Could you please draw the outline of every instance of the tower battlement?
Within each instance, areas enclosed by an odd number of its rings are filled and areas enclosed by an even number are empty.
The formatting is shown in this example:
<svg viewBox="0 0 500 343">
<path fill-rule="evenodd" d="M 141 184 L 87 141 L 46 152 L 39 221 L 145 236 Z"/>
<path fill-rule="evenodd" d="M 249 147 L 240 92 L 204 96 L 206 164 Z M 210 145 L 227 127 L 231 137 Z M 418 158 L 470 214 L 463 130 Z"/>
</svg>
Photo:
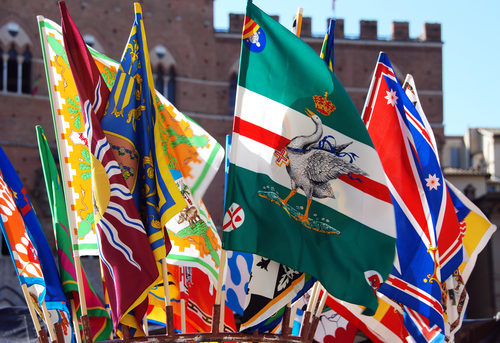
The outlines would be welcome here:
<svg viewBox="0 0 500 343">
<path fill-rule="evenodd" d="M 425 23 L 423 26 L 423 30 L 417 39 L 411 39 L 409 35 L 409 22 L 401 22 L 395 21 L 391 23 L 391 35 L 390 39 L 394 41 L 404 41 L 417 40 L 429 42 L 441 42 L 441 24 L 437 23 Z M 344 19 L 336 19 L 335 31 L 334 34 L 335 38 L 343 39 L 344 38 L 366 40 L 379 40 L 378 31 L 378 22 L 370 20 L 360 20 L 360 33 L 358 37 L 346 37 L 344 31 Z M 240 33 L 244 19 L 244 14 L 235 14 L 231 13 L 229 16 L 229 33 Z M 312 17 L 303 17 L 302 23 L 301 36 L 304 37 L 312 37 Z M 272 16 L 275 20 L 279 21 L 279 16 Z M 388 39 L 382 39 L 386 41 Z"/>
</svg>

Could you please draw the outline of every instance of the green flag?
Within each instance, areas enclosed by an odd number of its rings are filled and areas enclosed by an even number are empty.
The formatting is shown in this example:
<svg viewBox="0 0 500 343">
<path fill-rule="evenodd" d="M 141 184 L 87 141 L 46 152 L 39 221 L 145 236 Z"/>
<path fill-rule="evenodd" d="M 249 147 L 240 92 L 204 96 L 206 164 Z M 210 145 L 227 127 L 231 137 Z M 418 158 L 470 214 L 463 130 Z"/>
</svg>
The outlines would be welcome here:
<svg viewBox="0 0 500 343">
<path fill-rule="evenodd" d="M 367 307 L 366 314 L 374 314 L 378 304 L 374 291 L 389 274 L 394 261 L 395 245 L 395 223 L 393 206 L 380 161 L 358 112 L 342 85 L 313 49 L 249 1 L 242 36 L 241 57 L 226 199 L 226 212 L 223 225 L 223 249 L 251 252 L 281 263 L 295 270 L 307 273 L 318 279 L 329 293 L 340 299 Z"/>
<path fill-rule="evenodd" d="M 66 209 L 65 200 L 57 168 L 42 127 L 38 125 L 36 128 L 42 166 L 47 190 L 47 194 L 53 219 L 54 234 L 56 239 L 56 246 L 59 263 L 59 271 L 63 290 L 68 299 L 73 299 L 79 317 L 81 316 L 80 311 L 77 280 L 70 233 L 68 230 L 69 226 L 68 215 Z M 87 278 L 82 265 L 82 274 L 85 296 L 92 335 L 95 342 L 103 341 L 108 339 L 112 331 L 112 323 L 108 313 L 95 293 Z"/>
</svg>

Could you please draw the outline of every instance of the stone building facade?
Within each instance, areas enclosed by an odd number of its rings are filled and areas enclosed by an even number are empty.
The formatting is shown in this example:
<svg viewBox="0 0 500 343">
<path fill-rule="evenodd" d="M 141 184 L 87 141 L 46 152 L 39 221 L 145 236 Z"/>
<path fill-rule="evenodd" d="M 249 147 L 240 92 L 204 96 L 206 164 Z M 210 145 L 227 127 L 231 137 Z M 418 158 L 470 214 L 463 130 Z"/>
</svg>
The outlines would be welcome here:
<svg viewBox="0 0 500 343">
<path fill-rule="evenodd" d="M 143 0 L 141 5 L 156 87 L 181 111 L 200 124 L 224 146 L 226 135 L 231 133 L 233 120 L 234 100 L 237 81 L 243 14 L 231 14 L 229 28 L 223 31 L 214 30 L 214 0 Z M 16 168 L 33 202 L 51 244 L 51 220 L 44 185 L 34 126 L 41 124 L 56 155 L 56 143 L 37 23 L 37 14 L 60 23 L 59 9 L 56 1 L 14 0 L 0 0 L 0 52 L 3 58 L 3 67 L 0 78 L 0 144 Z M 391 39 L 378 39 L 377 21 L 360 21 L 360 37 L 350 39 L 344 35 L 344 21 L 338 18 L 335 30 L 335 72 L 354 102 L 358 110 L 362 110 L 379 52 L 384 50 L 402 81 L 408 72 L 414 76 L 423 106 L 440 146 L 444 141 L 442 74 L 442 46 L 440 24 L 426 23 L 419 37 L 409 37 L 409 24 L 405 22 L 393 22 Z M 134 20 L 133 1 L 113 0 L 66 0 L 66 7 L 87 43 L 99 51 L 116 60 L 120 60 Z M 205 196 L 205 204 L 218 227 L 222 225 L 224 180 L 222 167 Z M 301 38 L 319 53 L 324 37 L 311 36 L 311 18 L 304 18 Z M 5 255 L 0 258 L 0 302 L 3 297 L 1 288 L 5 281 L 3 270 L 10 261 Z"/>
</svg>

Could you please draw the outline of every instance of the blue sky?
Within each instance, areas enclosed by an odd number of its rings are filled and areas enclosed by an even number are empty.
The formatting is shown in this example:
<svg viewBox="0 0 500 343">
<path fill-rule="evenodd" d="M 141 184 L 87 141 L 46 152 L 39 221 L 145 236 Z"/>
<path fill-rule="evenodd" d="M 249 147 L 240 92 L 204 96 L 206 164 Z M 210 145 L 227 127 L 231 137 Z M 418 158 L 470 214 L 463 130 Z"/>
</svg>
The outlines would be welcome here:
<svg viewBox="0 0 500 343">
<path fill-rule="evenodd" d="M 500 80 L 500 5 L 498 0 L 467 1 L 463 0 L 422 0 L 418 1 L 400 0 L 387 0 L 382 2 L 370 0 L 337 0 L 333 9 L 333 0 L 253 0 L 254 4 L 270 15 L 279 15 L 281 24 L 289 27 L 299 6 L 304 8 L 304 16 L 312 17 L 312 35 L 323 36 L 325 32 L 328 18 L 337 18 L 344 19 L 344 31 L 346 36 L 359 36 L 359 20 L 378 20 L 378 36 L 383 37 L 391 37 L 391 21 L 408 21 L 410 26 L 410 38 L 416 38 L 422 33 L 424 23 L 440 23 L 443 44 L 443 81 L 444 103 L 444 122 L 446 135 L 464 135 L 468 127 L 493 127 L 500 128 L 500 107 L 495 105 L 497 86 L 496 80 Z M 229 13 L 245 13 L 246 0 L 214 0 L 214 24 L 216 29 L 227 30 L 229 23 Z M 414 76 L 418 89 L 418 74 Z"/>
</svg>

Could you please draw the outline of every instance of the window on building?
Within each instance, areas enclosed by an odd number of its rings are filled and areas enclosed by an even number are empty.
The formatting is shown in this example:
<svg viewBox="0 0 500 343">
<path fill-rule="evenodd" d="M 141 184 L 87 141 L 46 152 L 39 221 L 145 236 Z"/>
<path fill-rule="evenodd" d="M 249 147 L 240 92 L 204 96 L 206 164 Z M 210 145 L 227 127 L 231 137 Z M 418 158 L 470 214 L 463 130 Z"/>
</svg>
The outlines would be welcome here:
<svg viewBox="0 0 500 343">
<path fill-rule="evenodd" d="M 487 189 L 488 192 L 491 193 L 495 192 L 495 186 L 488 186 Z"/>
<path fill-rule="evenodd" d="M 165 75 L 162 65 L 159 65 L 154 75 L 154 88 L 158 91 L 168 100 L 175 106 L 175 72 L 173 66 L 170 70 L 169 74 Z"/>
<path fill-rule="evenodd" d="M 155 89 L 165 96 L 164 88 L 165 86 L 163 69 L 161 65 L 160 65 L 157 70 L 154 76 L 154 85 Z"/>
<path fill-rule="evenodd" d="M 95 41 L 95 37 L 91 35 L 83 35 L 83 39 L 86 44 L 87 45 L 94 48 Z"/>
<path fill-rule="evenodd" d="M 26 94 L 30 94 L 32 90 L 31 78 L 32 70 L 32 57 L 28 47 L 26 49 L 23 55 L 22 70 L 22 87 L 21 91 Z"/>
<path fill-rule="evenodd" d="M 7 91 L 10 92 L 17 92 L 18 88 L 18 61 L 16 49 L 15 48 L 13 44 L 12 46 L 8 53 L 7 68 Z"/>
<path fill-rule="evenodd" d="M 236 98 L 237 82 L 237 76 L 238 75 L 234 74 L 231 76 L 229 90 L 229 115 L 234 115 Z"/>
<path fill-rule="evenodd" d="M 475 187 L 470 184 L 469 184 L 464 188 L 464 192 L 463 192 L 466 197 L 471 200 L 474 200 L 476 196 L 475 195 L 475 191 L 476 191 Z"/>
<path fill-rule="evenodd" d="M 456 147 L 451 147 L 450 150 L 450 167 L 456 168 L 460 168 L 461 164 L 460 163 L 460 148 Z"/>
</svg>

